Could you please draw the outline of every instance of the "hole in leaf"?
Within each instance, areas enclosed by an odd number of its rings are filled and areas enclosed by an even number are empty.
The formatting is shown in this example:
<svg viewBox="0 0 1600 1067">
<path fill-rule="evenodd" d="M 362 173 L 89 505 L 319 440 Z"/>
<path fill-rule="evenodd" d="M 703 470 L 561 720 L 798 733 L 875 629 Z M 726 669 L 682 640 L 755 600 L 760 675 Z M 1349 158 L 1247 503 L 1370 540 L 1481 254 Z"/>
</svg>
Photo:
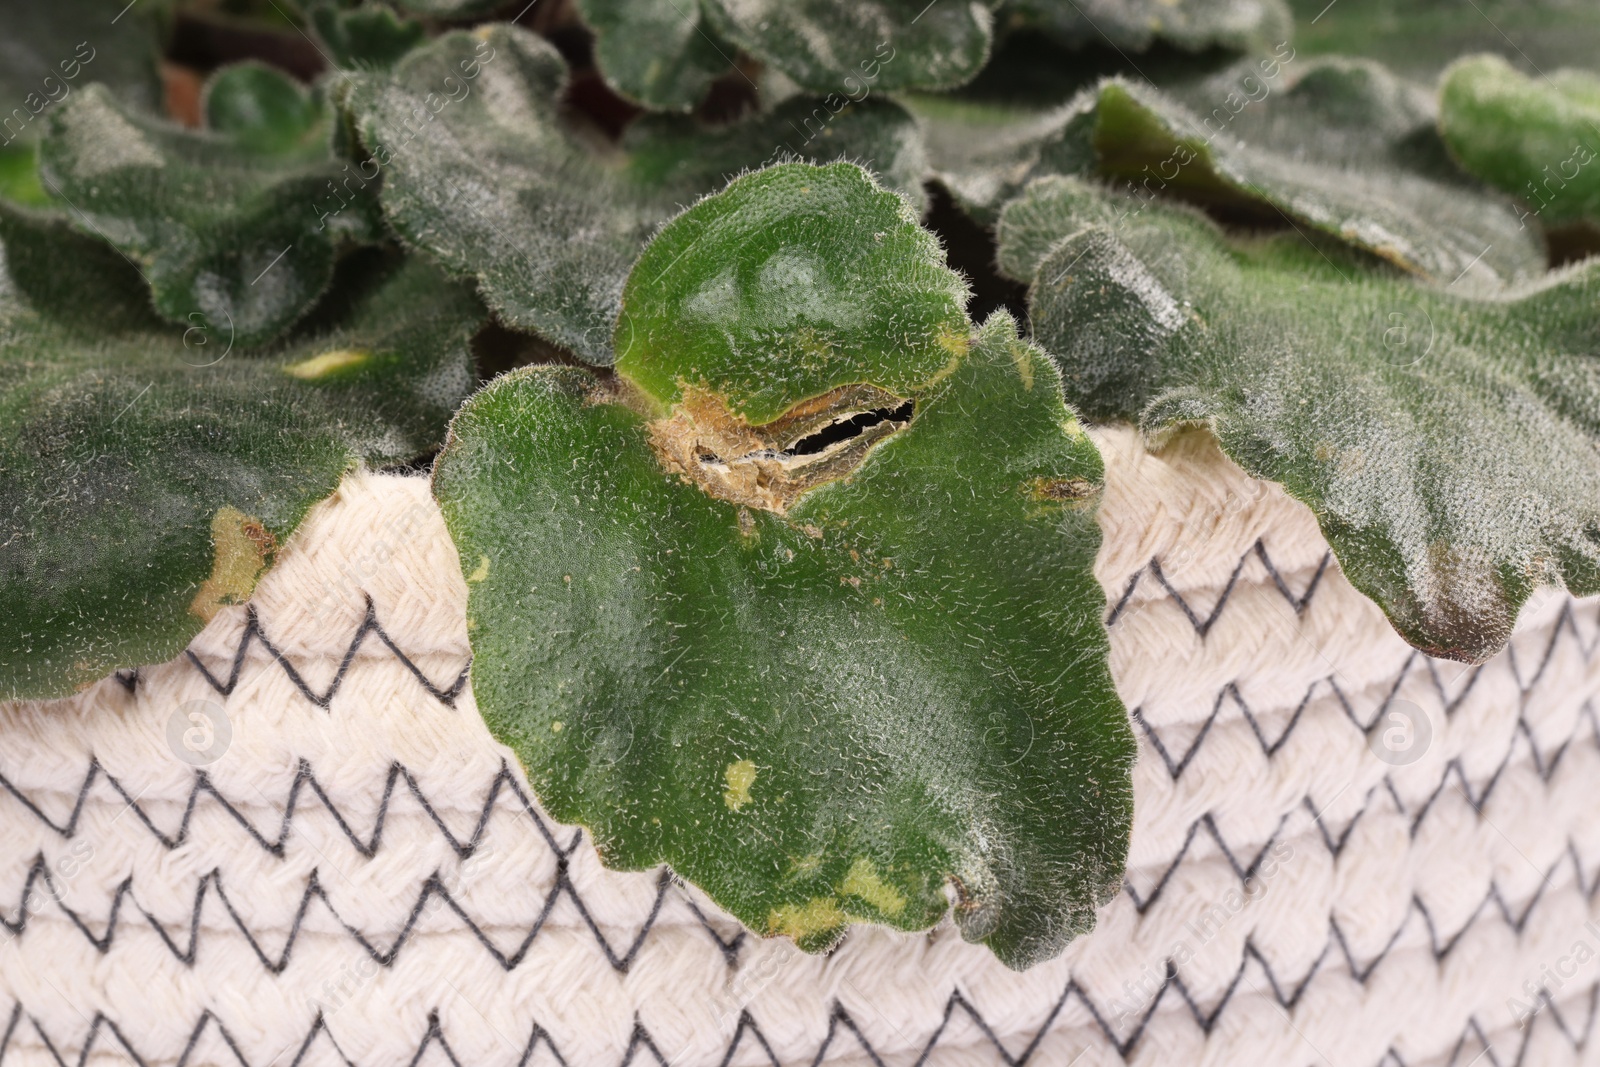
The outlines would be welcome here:
<svg viewBox="0 0 1600 1067">
<path fill-rule="evenodd" d="M 894 408 L 879 408 L 863 412 L 835 421 L 819 430 L 802 437 L 781 452 L 789 456 L 805 456 L 818 454 L 835 444 L 858 437 L 868 429 L 885 422 L 904 424 L 910 421 L 914 411 L 914 401 L 908 400 Z"/>
<path fill-rule="evenodd" d="M 915 402 L 866 383 L 843 386 L 800 403 L 772 422 L 753 426 L 731 411 L 719 396 L 690 388 L 670 416 L 650 422 L 651 443 L 667 469 L 695 484 L 711 496 L 747 507 L 783 514 L 798 497 L 823 484 L 846 477 L 864 461 L 872 448 L 908 425 L 915 411 Z"/>
</svg>

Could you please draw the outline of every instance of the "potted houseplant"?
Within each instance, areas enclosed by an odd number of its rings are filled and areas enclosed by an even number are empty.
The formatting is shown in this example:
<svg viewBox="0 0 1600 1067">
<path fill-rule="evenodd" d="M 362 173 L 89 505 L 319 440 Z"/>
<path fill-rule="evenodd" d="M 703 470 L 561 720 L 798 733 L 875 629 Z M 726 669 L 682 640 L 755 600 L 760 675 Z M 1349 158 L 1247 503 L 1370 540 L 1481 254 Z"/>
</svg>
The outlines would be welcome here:
<svg viewBox="0 0 1600 1067">
<path fill-rule="evenodd" d="M 1578 1062 L 1600 992 L 1593 651 L 1600 575 L 1600 75 L 1589 71 L 1600 12 L 1226 4 L 906 3 L 755 5 L 716 0 L 127 5 L 72 0 L 12 12 L 0 165 L 1 577 L 0 823 L 6 842 L 0 1055 L 20 1062 L 463 1063 Z"/>
</svg>

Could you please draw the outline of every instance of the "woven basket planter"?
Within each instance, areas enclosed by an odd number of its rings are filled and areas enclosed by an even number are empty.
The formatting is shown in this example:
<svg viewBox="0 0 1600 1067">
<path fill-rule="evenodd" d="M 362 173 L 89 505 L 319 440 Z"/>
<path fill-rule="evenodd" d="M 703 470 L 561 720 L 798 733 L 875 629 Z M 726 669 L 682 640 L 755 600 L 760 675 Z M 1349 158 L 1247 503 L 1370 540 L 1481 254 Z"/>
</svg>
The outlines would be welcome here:
<svg viewBox="0 0 1600 1067">
<path fill-rule="evenodd" d="M 1107 591 L 1114 672 L 1139 736 L 1135 824 L 1125 889 L 1061 958 L 1017 974 L 946 926 L 916 937 L 860 926 L 826 958 L 752 936 L 666 872 L 605 871 L 581 832 L 542 815 L 509 752 L 490 738 L 473 705 L 461 570 L 423 478 L 353 475 L 296 536 L 249 606 L 225 610 L 177 661 L 106 680 L 69 700 L 0 708 L 0 1060 L 6 1065 L 599 1065 L 1336 1064 L 1600 1063 L 1592 1022 L 1600 989 L 1600 927 L 1591 904 L 1600 876 L 1600 725 L 1595 718 L 1597 605 L 1550 593 L 1528 608 L 1511 647 L 1481 668 L 1430 659 L 1406 646 L 1340 574 L 1309 512 L 1274 487 L 1245 477 L 1199 436 L 1150 456 L 1127 430 L 1096 433 L 1108 466 L 1099 575 Z"/>
</svg>

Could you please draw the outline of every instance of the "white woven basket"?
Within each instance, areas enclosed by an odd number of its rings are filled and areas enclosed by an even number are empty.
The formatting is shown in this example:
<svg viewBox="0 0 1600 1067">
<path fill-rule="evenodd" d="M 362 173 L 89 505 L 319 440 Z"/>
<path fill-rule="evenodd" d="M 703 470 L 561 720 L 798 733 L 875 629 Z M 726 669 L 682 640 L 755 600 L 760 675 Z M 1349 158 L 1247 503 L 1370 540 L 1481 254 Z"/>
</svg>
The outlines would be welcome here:
<svg viewBox="0 0 1600 1067">
<path fill-rule="evenodd" d="M 1600 985 L 1600 923 L 1592 904 L 1600 873 L 1600 723 L 1595 717 L 1597 604 L 1550 593 L 1527 611 L 1510 649 L 1476 669 L 1412 652 L 1339 573 L 1309 513 L 1274 487 L 1249 480 L 1198 436 L 1151 457 L 1127 430 L 1096 433 L 1109 467 L 1099 574 L 1109 593 L 1114 672 L 1139 734 L 1135 828 L 1125 890 L 1062 958 L 1016 975 L 945 926 L 916 937 L 860 926 L 825 959 L 754 937 L 666 874 L 604 871 L 581 833 L 541 815 L 510 753 L 488 737 L 469 689 L 464 582 L 424 478 L 354 475 L 295 537 L 248 607 L 225 610 L 177 661 L 105 681 L 68 701 L 0 707 L 0 1062 L 5 1064 L 277 1065 L 793 1065 L 1142 1064 L 1341 1065 L 1600 1062 L 1592 1032 Z"/>
</svg>

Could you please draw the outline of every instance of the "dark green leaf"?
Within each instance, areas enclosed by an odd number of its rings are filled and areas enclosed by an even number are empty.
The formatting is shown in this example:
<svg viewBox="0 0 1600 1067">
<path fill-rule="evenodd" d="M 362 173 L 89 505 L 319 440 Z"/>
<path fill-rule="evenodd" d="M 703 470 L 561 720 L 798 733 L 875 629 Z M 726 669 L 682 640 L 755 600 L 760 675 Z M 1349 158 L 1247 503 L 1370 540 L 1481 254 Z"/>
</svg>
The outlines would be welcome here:
<svg viewBox="0 0 1600 1067">
<path fill-rule="evenodd" d="M 966 212 L 985 225 L 992 225 L 1004 203 L 1016 194 L 1039 169 L 1042 146 L 1060 137 L 1066 124 L 1083 115 L 1084 105 L 1037 106 L 1026 103 L 965 98 L 951 94 L 905 94 L 900 98 L 921 122 L 931 174 L 946 188 Z"/>
<path fill-rule="evenodd" d="M 577 7 L 595 34 L 595 59 L 608 84 L 621 94 L 651 109 L 689 112 L 701 101 L 713 80 L 730 69 L 737 48 L 713 39 L 702 17 L 699 0 L 578 0 Z"/>
<path fill-rule="evenodd" d="M 1568 66 L 1595 67 L 1600 53 L 1600 4 L 1593 0 L 1469 0 L 1359 0 L 1289 0 L 1296 13 L 1294 44 L 1306 55 L 1335 54 L 1372 57 L 1407 76 L 1431 81 L 1448 63 L 1465 54 L 1489 51 L 1500 54 L 1528 73 Z"/>
<path fill-rule="evenodd" d="M 799 100 L 730 128 L 704 131 L 686 119 L 660 119 L 631 134 L 621 151 L 606 152 L 585 142 L 562 118 L 559 100 L 567 69 L 551 45 L 515 27 L 493 26 L 475 33 L 449 33 L 405 58 L 391 76 L 358 75 L 349 99 L 363 137 L 384 173 L 382 200 L 389 219 L 405 241 L 428 251 L 457 273 L 475 275 L 485 298 L 508 325 L 533 331 L 598 365 L 612 362 L 611 337 L 627 272 L 659 224 L 742 169 L 791 154 L 822 160 L 847 158 L 877 165 L 891 182 L 917 189 L 923 163 L 910 116 L 893 103 L 873 100 L 836 107 Z"/>
<path fill-rule="evenodd" d="M 1061 362 L 1069 399 L 1092 418 L 1138 420 L 1153 443 L 1183 424 L 1206 424 L 1247 473 L 1276 482 L 1313 509 L 1349 580 L 1381 606 L 1403 637 L 1431 654 L 1479 662 L 1503 647 L 1521 606 L 1538 584 L 1562 583 L 1577 596 L 1600 592 L 1600 322 L 1600 262 L 1593 261 L 1491 300 L 1421 283 L 1332 245 L 1315 246 L 1296 235 L 1230 242 L 1201 217 L 1179 209 L 1112 196 L 1065 177 L 1038 181 L 1002 217 L 1002 255 L 1015 264 L 1034 263 L 1031 303 L 1035 339 Z"/>
<path fill-rule="evenodd" d="M 393 0 L 401 10 L 421 15 L 447 19 L 468 19 L 488 14 L 505 5 L 505 0 Z"/>
<path fill-rule="evenodd" d="M 616 339 L 617 369 L 661 404 L 679 405 L 686 389 L 706 390 L 727 400 L 736 416 L 763 425 L 803 401 L 856 381 L 867 380 L 902 397 L 924 388 L 966 351 L 968 330 L 963 283 L 944 266 L 938 242 L 920 226 L 906 200 L 891 192 L 861 193 L 868 180 L 848 163 L 821 168 L 785 165 L 752 174 L 681 216 L 652 242 L 630 273 Z"/>
<path fill-rule="evenodd" d="M 555 818 L 587 826 L 608 865 L 635 870 L 665 861 L 754 929 L 821 950 L 857 919 L 922 930 L 943 915 L 952 883 L 962 932 L 1017 968 L 1057 954 L 1119 886 L 1131 819 L 1132 735 L 1108 673 L 1103 594 L 1091 572 L 1099 537 L 1090 506 L 1102 482 L 1100 458 L 1061 401 L 1058 374 L 1002 312 L 965 347 L 948 343 L 962 288 L 900 202 L 852 168 L 783 166 L 741 179 L 667 226 L 629 279 L 622 333 L 637 325 L 609 384 L 578 368 L 534 367 L 501 377 L 466 405 L 436 466 L 435 486 L 469 581 L 475 696 L 493 733 L 517 752 L 541 801 Z M 793 347 L 746 356 L 743 341 L 782 335 Z M 766 369 L 785 382 L 777 392 L 747 377 Z M 683 346 L 667 330 L 671 315 L 682 315 Z M 724 319 L 725 342 L 700 327 Z"/>
<path fill-rule="evenodd" d="M 1450 149 L 1466 168 L 1493 185 L 1519 196 L 1526 206 L 1524 221 L 1535 218 L 1547 225 L 1584 221 L 1600 224 L 1600 76 L 1568 69 L 1534 79 L 1522 75 L 1497 56 L 1480 56 L 1462 60 L 1449 69 L 1442 80 L 1440 130 Z"/>
<path fill-rule="evenodd" d="M 7 283 L 0 291 L 0 596 L 0 697 L 61 696 L 116 669 L 163 661 L 177 654 L 221 604 L 239 602 L 310 506 L 330 492 L 351 465 L 409 460 L 437 445 L 451 411 L 476 383 L 467 345 L 483 314 L 472 296 L 417 260 L 396 264 L 363 252 L 350 276 L 289 340 L 262 355 L 246 355 L 198 317 L 185 329 L 151 316 L 141 280 L 112 249 L 74 234 L 63 224 L 6 210 L 0 217 Z"/>
<path fill-rule="evenodd" d="M 161 107 L 162 89 L 157 67 L 162 44 L 146 11 L 128 7 L 125 0 L 49 0 L 7 4 L 4 16 L 4 32 L 0 34 L 0 147 L 36 140 L 42 133 L 43 116 L 91 83 L 103 83 L 132 110 L 156 113 Z"/>
<path fill-rule="evenodd" d="M 831 0 L 702 0 L 704 14 L 720 35 L 774 66 L 802 87 L 818 93 L 858 94 L 864 86 L 881 90 L 954 87 L 972 79 L 987 61 L 993 33 L 992 0 L 854 0 L 850 4 Z"/>
<path fill-rule="evenodd" d="M 1119 0 L 1113 3 L 1072 0 L 1015 0 L 1013 7 L 1015 19 L 1024 26 L 1041 29 L 1071 47 L 1106 44 L 1118 49 L 1143 51 L 1159 40 L 1193 53 L 1214 47 L 1244 51 L 1268 51 L 1289 40 L 1292 20 L 1285 0 Z"/>
<path fill-rule="evenodd" d="M 381 4 L 366 3 L 359 7 L 346 10 L 333 3 L 324 2 L 310 8 L 310 20 L 318 37 L 336 65 L 342 69 L 387 69 L 426 39 L 426 30 L 419 22 L 397 16 L 391 9 Z"/>
<path fill-rule="evenodd" d="M 323 102 L 285 74 L 259 63 L 247 62 L 221 69 L 206 85 L 203 100 L 204 120 L 211 131 L 227 138 L 240 148 L 269 156 L 290 156 L 305 155 L 315 158 L 326 149 Z"/>
<path fill-rule="evenodd" d="M 380 232 L 375 199 L 355 166 L 338 160 L 332 151 L 335 117 L 322 97 L 269 68 L 248 64 L 219 71 L 207 88 L 206 111 L 216 126 L 205 132 L 191 131 L 129 111 L 102 86 L 90 86 L 66 100 L 49 115 L 50 133 L 42 148 L 41 167 L 44 189 L 61 200 L 67 216 L 85 232 L 111 242 L 144 269 L 159 313 L 188 326 L 197 314 L 244 346 L 271 340 L 301 316 L 327 288 L 340 244 L 374 239 Z"/>
<path fill-rule="evenodd" d="M 1436 133 L 1431 99 L 1372 63 L 1337 59 L 1303 61 L 1295 69 L 1292 52 L 1244 62 L 1226 72 L 1164 92 L 1118 79 L 1105 82 L 1080 116 L 1058 116 L 1059 132 L 1044 140 L 1033 174 L 1096 172 L 1128 181 L 1148 200 L 1164 194 L 1265 213 L 1263 221 L 1288 221 L 1298 229 L 1321 231 L 1427 277 L 1486 291 L 1542 273 L 1546 259 L 1539 233 L 1521 224 L 1511 203 L 1482 188 L 1452 166 Z"/>
</svg>

